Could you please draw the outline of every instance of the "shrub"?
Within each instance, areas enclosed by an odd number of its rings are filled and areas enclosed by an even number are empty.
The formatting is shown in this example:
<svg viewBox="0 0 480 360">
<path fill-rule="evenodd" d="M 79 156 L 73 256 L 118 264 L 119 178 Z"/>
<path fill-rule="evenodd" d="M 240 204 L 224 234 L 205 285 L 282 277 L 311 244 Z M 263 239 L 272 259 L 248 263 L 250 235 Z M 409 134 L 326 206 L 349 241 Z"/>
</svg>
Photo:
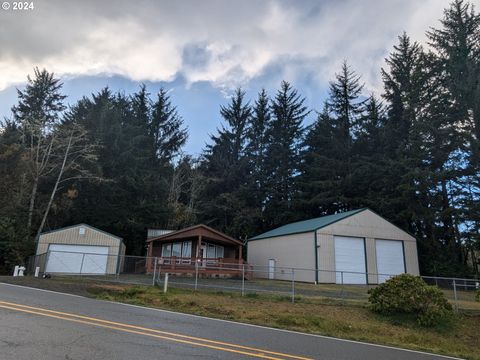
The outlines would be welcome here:
<svg viewBox="0 0 480 360">
<path fill-rule="evenodd" d="M 476 290 L 475 301 L 480 302 L 480 289 L 478 290 Z"/>
<path fill-rule="evenodd" d="M 436 324 L 440 321 L 449 317 L 452 312 L 452 307 L 440 289 L 435 286 L 429 286 L 419 277 L 408 274 L 402 274 L 391 278 L 384 283 L 373 289 L 369 289 L 369 300 L 371 308 L 374 312 L 385 314 L 413 314 L 416 318 L 419 324 L 425 326 L 432 326 Z"/>
</svg>

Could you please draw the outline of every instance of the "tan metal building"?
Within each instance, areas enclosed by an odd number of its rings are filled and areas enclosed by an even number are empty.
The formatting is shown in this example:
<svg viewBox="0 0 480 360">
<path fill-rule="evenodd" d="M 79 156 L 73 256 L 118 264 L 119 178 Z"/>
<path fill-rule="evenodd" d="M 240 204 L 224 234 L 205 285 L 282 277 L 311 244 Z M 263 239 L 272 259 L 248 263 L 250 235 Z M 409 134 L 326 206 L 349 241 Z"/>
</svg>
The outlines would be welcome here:
<svg viewBox="0 0 480 360">
<path fill-rule="evenodd" d="M 391 276 L 401 273 L 419 274 L 419 270 L 416 239 L 411 235 L 369 209 L 365 208 L 288 224 L 251 238 L 248 242 L 248 263 L 264 270 L 262 277 L 289 280 L 294 276 L 297 281 L 325 283 L 363 284 L 375 284 L 383 282 Z M 293 276 L 291 268 L 295 268 Z"/>
<path fill-rule="evenodd" d="M 109 274 L 115 274 L 120 264 L 123 255 L 125 255 L 125 246 L 121 238 L 98 229 L 86 224 L 80 224 L 43 233 L 39 236 L 36 253 L 37 257 L 43 260 L 37 262 L 41 268 L 39 271 L 49 273 L 76 274 L 90 274 L 94 275 Z"/>
</svg>

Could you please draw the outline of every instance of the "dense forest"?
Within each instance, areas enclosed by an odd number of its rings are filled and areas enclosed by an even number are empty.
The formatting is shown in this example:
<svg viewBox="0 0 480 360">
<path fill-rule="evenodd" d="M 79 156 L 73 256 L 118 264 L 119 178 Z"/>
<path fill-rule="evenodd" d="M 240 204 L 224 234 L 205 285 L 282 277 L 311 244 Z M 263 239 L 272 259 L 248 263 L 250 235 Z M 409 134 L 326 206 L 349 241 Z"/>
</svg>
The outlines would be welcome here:
<svg viewBox="0 0 480 360">
<path fill-rule="evenodd" d="M 0 273 L 34 253 L 36 237 L 43 231 L 77 223 L 84 222 L 123 237 L 129 254 L 145 254 L 146 229 L 150 227 L 175 229 L 201 222 L 243 240 L 284 223 L 367 206 L 416 236 L 418 242 L 421 272 L 426 275 L 470 276 L 478 273 L 480 246 L 480 18 L 471 3 L 456 0 L 446 9 L 439 24 L 427 32 L 428 43 L 423 46 L 405 34 L 399 36 L 382 69 L 383 89 L 381 94 L 369 94 L 351 64 L 343 63 L 330 83 L 328 98 L 315 109 L 308 109 L 301 91 L 284 80 L 272 95 L 263 90 L 253 99 L 247 99 L 244 90 L 238 89 L 220 110 L 222 122 L 199 158 L 183 154 L 182 148 L 189 133 L 167 90 L 163 89 L 152 95 L 144 85 L 134 94 L 113 93 L 107 88 L 68 107 L 60 80 L 47 70 L 35 69 L 12 109 L 12 117 L 3 119 L 0 131 Z M 316 119 L 308 126 L 304 125 L 307 117 Z"/>
</svg>

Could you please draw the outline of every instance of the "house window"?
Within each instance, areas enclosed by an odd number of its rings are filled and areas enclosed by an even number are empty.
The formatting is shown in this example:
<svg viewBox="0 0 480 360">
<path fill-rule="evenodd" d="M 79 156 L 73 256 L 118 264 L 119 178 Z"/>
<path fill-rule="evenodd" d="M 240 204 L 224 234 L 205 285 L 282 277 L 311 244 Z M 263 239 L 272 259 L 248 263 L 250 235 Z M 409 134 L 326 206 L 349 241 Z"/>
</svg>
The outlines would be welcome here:
<svg viewBox="0 0 480 360">
<path fill-rule="evenodd" d="M 162 247 L 162 257 L 171 257 L 172 244 L 170 243 L 168 244 L 163 244 Z"/>
<path fill-rule="evenodd" d="M 207 244 L 207 258 L 215 258 L 216 256 L 216 246 L 213 244 Z"/>
<path fill-rule="evenodd" d="M 216 257 L 219 258 L 223 258 L 224 256 L 224 247 L 222 246 L 216 246 Z"/>
<path fill-rule="evenodd" d="M 176 263 L 184 263 L 190 263 L 191 261 L 192 245 L 192 241 L 185 241 L 183 242 L 167 243 L 162 245 L 162 257 L 167 258 L 173 257 L 177 257 Z M 164 259 L 164 264 L 169 264 L 171 259 Z"/>
<path fill-rule="evenodd" d="M 177 257 L 181 257 L 181 251 L 182 243 L 180 242 L 174 242 L 172 248 L 172 256 Z"/>
<path fill-rule="evenodd" d="M 186 258 L 190 258 L 191 257 L 192 243 L 191 241 L 185 241 L 184 243 L 183 241 L 182 253 L 182 257 Z"/>
<path fill-rule="evenodd" d="M 224 257 L 224 247 L 219 245 L 211 244 L 208 243 L 206 244 L 207 248 L 207 256 L 205 257 L 213 259 L 216 258 Z"/>
<path fill-rule="evenodd" d="M 190 264 L 191 262 L 192 241 L 184 241 L 182 245 L 182 260 L 181 262 L 185 264 Z"/>
<path fill-rule="evenodd" d="M 80 227 L 79 230 L 79 235 L 85 235 L 85 228 L 84 227 Z"/>
</svg>

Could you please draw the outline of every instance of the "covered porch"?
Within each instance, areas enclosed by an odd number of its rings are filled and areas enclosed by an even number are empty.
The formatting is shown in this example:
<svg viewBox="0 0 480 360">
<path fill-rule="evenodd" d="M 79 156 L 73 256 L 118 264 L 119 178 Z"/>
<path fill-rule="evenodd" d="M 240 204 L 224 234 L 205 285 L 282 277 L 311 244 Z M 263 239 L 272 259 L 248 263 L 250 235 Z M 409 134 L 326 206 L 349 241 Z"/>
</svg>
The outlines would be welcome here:
<svg viewBox="0 0 480 360">
<path fill-rule="evenodd" d="M 153 272 L 155 262 L 162 272 L 168 272 L 174 274 L 187 274 L 197 272 L 201 274 L 216 275 L 226 275 L 235 276 L 245 272 L 245 263 L 243 259 L 243 246 L 242 242 L 205 225 L 201 224 L 165 234 L 158 237 L 148 239 L 148 256 L 151 261 L 147 261 L 147 272 Z"/>
</svg>

